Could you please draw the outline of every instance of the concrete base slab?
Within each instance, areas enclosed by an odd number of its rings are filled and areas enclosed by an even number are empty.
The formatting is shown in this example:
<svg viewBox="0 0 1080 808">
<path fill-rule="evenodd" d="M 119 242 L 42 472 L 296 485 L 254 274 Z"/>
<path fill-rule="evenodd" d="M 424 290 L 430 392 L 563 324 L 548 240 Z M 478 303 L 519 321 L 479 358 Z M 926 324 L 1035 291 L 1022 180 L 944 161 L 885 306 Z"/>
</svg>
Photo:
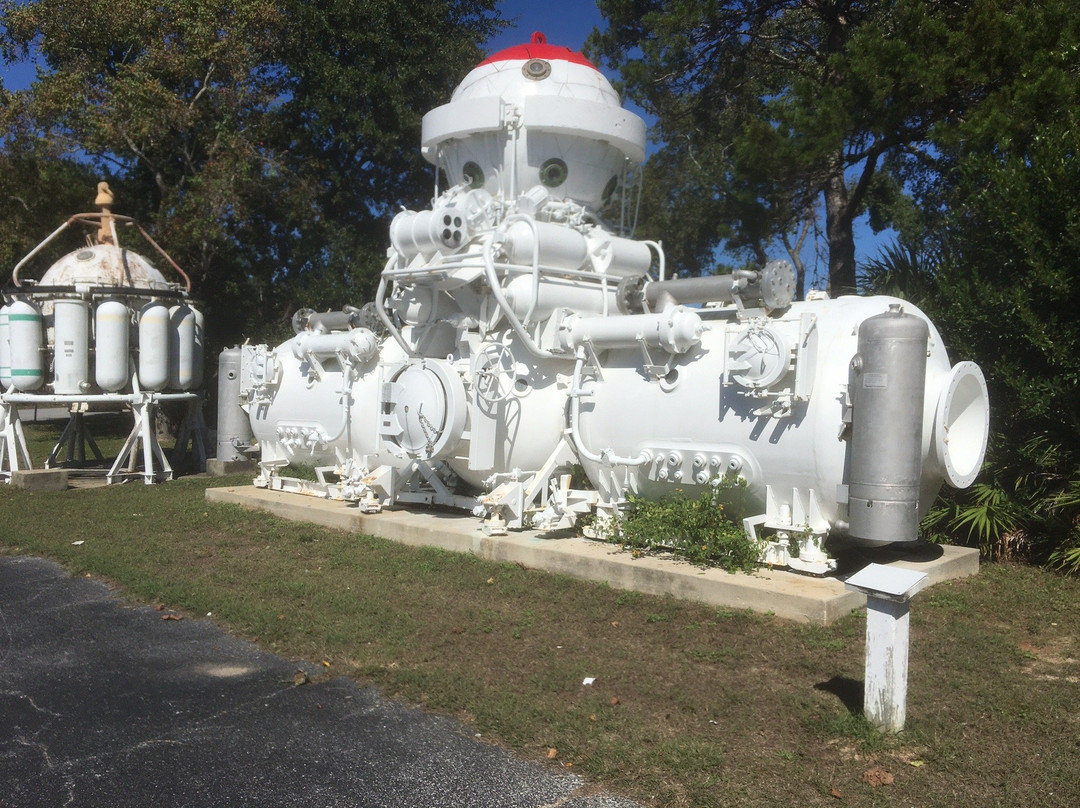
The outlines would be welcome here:
<svg viewBox="0 0 1080 808">
<path fill-rule="evenodd" d="M 827 625 L 867 603 L 863 594 L 847 590 L 841 580 L 871 561 L 914 568 L 929 574 L 931 584 L 978 573 L 978 550 L 946 546 L 921 546 L 914 551 L 858 549 L 841 559 L 839 575 L 821 578 L 765 568 L 751 574 L 734 574 L 715 569 L 704 570 L 685 562 L 656 557 L 636 558 L 605 543 L 559 534 L 524 531 L 496 537 L 484 535 L 476 518 L 466 514 L 420 509 L 393 509 L 371 516 L 341 502 L 244 486 L 206 490 L 207 501 L 235 504 L 289 519 L 378 536 L 403 543 L 471 553 L 488 560 L 513 563 L 583 579 L 609 583 L 612 587 L 681 598 L 734 609 L 748 609 L 802 622 Z"/>
<path fill-rule="evenodd" d="M 225 461 L 211 458 L 206 460 L 206 471 L 208 475 L 216 477 L 242 473 L 256 473 L 258 469 L 258 465 L 255 461 L 247 460 L 241 460 Z"/>
<path fill-rule="evenodd" d="M 15 488 L 20 490 L 44 492 L 49 491 L 62 491 L 68 488 L 68 469 L 28 469 L 26 470 L 16 470 L 11 473 L 11 483 Z"/>
</svg>

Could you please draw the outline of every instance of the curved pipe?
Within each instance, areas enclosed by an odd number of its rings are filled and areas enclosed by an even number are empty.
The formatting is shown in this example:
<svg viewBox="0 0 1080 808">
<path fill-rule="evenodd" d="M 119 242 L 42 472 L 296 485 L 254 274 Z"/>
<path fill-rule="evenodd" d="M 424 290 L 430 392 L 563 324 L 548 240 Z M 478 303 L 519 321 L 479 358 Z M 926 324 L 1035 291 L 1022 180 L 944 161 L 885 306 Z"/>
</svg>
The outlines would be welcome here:
<svg viewBox="0 0 1080 808">
<path fill-rule="evenodd" d="M 503 293 L 495 267 L 494 258 L 494 244 L 492 236 L 488 235 L 485 239 L 482 251 L 484 263 L 485 276 L 494 299 L 506 317 L 513 331 L 523 342 L 530 353 L 539 358 L 554 358 L 554 353 L 540 348 L 526 331 L 521 323 L 514 314 Z"/>
<path fill-rule="evenodd" d="M 580 399 L 584 394 L 581 388 L 581 376 L 586 358 L 584 347 L 578 346 L 575 355 L 576 359 L 571 388 L 568 394 L 570 401 L 570 417 L 569 429 L 574 446 L 579 456 L 591 462 L 608 465 L 635 466 L 640 466 L 649 462 L 651 458 L 648 454 L 642 453 L 633 458 L 623 457 L 614 454 L 613 450 L 605 450 L 599 454 L 590 451 L 585 445 L 581 437 L 578 423 L 580 414 Z"/>
<path fill-rule="evenodd" d="M 185 290 L 189 295 L 193 286 L 190 278 L 187 274 L 154 240 L 138 223 L 128 217 L 114 217 L 113 218 L 127 221 L 137 229 L 143 236 L 173 268 L 184 280 L 185 284 Z"/>
<path fill-rule="evenodd" d="M 78 217 L 74 216 L 68 219 L 41 242 L 16 265 L 12 272 L 12 281 L 15 286 L 22 287 L 22 282 L 19 276 L 20 269 L 49 243 L 75 221 Z"/>
<path fill-rule="evenodd" d="M 400 331 L 390 318 L 385 309 L 385 301 L 387 282 L 385 274 L 397 260 L 396 255 L 389 259 L 378 287 L 375 300 L 375 311 L 380 320 L 408 357 L 413 357 L 418 355 L 416 350 L 408 345 Z"/>
</svg>

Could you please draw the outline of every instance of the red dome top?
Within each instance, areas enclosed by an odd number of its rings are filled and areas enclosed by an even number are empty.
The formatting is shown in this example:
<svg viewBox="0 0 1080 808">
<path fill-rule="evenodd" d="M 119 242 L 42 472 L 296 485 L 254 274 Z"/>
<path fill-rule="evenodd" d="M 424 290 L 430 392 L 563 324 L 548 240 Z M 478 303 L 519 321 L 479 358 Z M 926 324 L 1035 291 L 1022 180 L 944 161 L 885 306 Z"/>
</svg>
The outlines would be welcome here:
<svg viewBox="0 0 1080 808">
<path fill-rule="evenodd" d="M 580 53 L 567 47 L 549 45 L 544 34 L 540 32 L 533 32 L 531 43 L 510 47 L 493 54 L 479 64 L 477 67 L 503 61 L 537 59 L 566 61 L 579 64 L 596 69 L 594 65 Z"/>
</svg>

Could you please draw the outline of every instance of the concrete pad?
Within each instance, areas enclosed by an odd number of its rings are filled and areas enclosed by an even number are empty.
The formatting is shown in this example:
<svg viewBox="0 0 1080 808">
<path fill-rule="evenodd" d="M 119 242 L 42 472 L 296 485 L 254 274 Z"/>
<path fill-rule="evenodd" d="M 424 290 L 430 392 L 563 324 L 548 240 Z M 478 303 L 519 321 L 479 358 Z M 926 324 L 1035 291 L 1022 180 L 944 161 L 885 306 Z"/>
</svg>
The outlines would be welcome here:
<svg viewBox="0 0 1080 808">
<path fill-rule="evenodd" d="M 258 466 L 256 462 L 251 460 L 241 460 L 225 461 L 214 458 L 209 458 L 206 462 L 206 473 L 210 476 L 220 477 L 233 474 L 246 473 L 252 473 L 253 475 L 258 471 Z"/>
<path fill-rule="evenodd" d="M 68 484 L 68 469 L 28 469 L 26 470 L 16 470 L 11 473 L 11 483 L 16 489 L 28 491 L 46 492 L 67 490 Z"/>
<path fill-rule="evenodd" d="M 405 544 L 472 553 L 487 560 L 513 563 L 649 594 L 666 595 L 734 609 L 748 609 L 802 622 L 827 625 L 867 603 L 863 594 L 846 590 L 842 579 L 871 562 L 893 564 L 926 572 L 932 584 L 978 573 L 978 550 L 946 546 L 921 546 L 912 551 L 858 549 L 843 558 L 837 575 L 821 578 L 765 568 L 750 574 L 701 569 L 689 563 L 658 557 L 636 558 L 608 544 L 576 537 L 525 531 L 494 537 L 483 534 L 478 519 L 466 514 L 434 510 L 395 509 L 372 515 L 361 513 L 356 507 L 324 499 L 245 486 L 206 490 L 207 501 L 235 504 L 294 520 L 378 536 Z"/>
</svg>

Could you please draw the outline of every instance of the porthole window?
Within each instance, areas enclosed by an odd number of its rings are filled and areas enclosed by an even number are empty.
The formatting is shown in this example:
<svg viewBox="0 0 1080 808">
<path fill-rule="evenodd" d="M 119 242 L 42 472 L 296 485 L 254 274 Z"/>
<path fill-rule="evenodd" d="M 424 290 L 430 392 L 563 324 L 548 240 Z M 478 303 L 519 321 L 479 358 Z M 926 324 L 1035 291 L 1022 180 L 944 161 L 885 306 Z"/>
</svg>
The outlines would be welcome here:
<svg viewBox="0 0 1080 808">
<path fill-rule="evenodd" d="M 545 60 L 539 59 L 531 59 L 522 66 L 523 75 L 527 78 L 536 81 L 542 80 L 551 75 L 551 64 Z"/>
<path fill-rule="evenodd" d="M 465 163 L 462 169 L 465 181 L 469 182 L 469 187 L 473 189 L 478 189 L 483 187 L 485 179 L 484 173 L 480 166 L 474 161 L 470 161 Z"/>
<path fill-rule="evenodd" d="M 568 174 L 568 169 L 566 164 L 561 158 L 551 158 L 544 162 L 540 169 L 539 175 L 541 183 L 547 187 L 554 188 L 560 186 L 566 181 Z"/>
</svg>

